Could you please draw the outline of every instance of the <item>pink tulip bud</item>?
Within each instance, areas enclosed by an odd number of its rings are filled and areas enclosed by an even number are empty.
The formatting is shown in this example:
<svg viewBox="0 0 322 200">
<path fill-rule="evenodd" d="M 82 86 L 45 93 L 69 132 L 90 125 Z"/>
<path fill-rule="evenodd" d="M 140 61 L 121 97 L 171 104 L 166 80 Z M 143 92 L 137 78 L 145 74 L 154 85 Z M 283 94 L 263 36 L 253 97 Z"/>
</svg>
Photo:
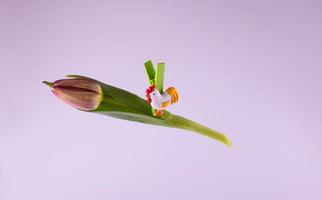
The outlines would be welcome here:
<svg viewBox="0 0 322 200">
<path fill-rule="evenodd" d="M 48 85 L 52 88 L 52 92 L 59 98 L 66 103 L 78 109 L 82 110 L 89 111 L 97 109 L 102 101 L 103 97 L 103 93 L 102 89 L 100 85 L 97 81 L 89 79 L 81 78 L 76 78 L 72 79 L 66 79 L 58 80 L 53 83 L 43 82 Z"/>
</svg>

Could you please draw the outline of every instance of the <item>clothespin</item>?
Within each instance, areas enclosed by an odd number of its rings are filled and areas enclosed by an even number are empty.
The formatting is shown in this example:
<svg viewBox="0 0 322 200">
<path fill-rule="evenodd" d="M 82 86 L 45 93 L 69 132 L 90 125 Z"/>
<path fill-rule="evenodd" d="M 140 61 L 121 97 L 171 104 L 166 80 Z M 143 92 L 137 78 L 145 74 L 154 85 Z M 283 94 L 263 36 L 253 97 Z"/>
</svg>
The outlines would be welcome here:
<svg viewBox="0 0 322 200">
<path fill-rule="evenodd" d="M 157 67 L 155 71 L 153 64 L 150 59 L 149 61 L 145 62 L 145 67 L 147 75 L 148 80 L 150 85 L 156 84 L 155 85 L 156 87 L 161 94 L 163 93 L 164 74 L 164 72 L 165 67 L 164 63 L 159 63 L 158 62 Z"/>
<path fill-rule="evenodd" d="M 164 67 L 165 69 L 164 63 L 159 63 L 158 62 L 157 67 L 155 71 L 153 64 L 151 60 L 148 60 L 148 61 L 144 63 L 147 76 L 149 84 L 152 85 L 154 84 L 160 93 L 161 95 L 163 92 L 164 74 Z M 153 107 L 152 109 L 152 113 L 155 113 L 155 109 Z"/>
</svg>

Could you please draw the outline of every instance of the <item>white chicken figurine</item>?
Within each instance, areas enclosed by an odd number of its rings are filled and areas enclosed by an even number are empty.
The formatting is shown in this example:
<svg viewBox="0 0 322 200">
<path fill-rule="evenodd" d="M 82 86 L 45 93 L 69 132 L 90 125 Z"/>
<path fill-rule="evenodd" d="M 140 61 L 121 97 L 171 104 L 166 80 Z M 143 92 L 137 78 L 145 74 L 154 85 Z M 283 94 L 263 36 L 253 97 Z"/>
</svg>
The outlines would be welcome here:
<svg viewBox="0 0 322 200">
<path fill-rule="evenodd" d="M 159 116 L 163 114 L 163 110 L 164 110 L 171 104 L 172 104 L 176 103 L 179 99 L 179 95 L 177 91 L 174 87 L 169 87 L 165 92 L 161 94 L 155 86 L 156 85 L 151 85 L 146 91 L 147 102 L 151 104 L 151 106 L 155 109 L 155 113 L 152 113 L 156 116 Z"/>
</svg>

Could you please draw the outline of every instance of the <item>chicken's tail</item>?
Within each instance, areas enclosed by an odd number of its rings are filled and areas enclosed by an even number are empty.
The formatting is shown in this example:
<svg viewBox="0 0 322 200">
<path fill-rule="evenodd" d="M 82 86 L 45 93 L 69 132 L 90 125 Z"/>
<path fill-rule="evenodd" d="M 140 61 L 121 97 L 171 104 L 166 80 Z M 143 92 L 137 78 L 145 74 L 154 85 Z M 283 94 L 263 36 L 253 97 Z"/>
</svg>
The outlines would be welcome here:
<svg viewBox="0 0 322 200">
<path fill-rule="evenodd" d="M 175 90 L 177 89 L 173 87 L 169 87 L 166 91 L 169 95 L 171 98 L 171 104 L 173 104 L 177 102 L 178 102 L 179 98 L 179 94 L 177 90 Z"/>
</svg>

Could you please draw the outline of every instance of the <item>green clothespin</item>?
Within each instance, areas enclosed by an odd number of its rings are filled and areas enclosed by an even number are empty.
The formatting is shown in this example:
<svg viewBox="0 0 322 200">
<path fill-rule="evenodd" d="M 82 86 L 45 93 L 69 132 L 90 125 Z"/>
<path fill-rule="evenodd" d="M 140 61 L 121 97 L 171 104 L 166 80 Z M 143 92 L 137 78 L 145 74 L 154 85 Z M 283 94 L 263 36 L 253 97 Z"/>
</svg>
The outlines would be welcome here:
<svg viewBox="0 0 322 200">
<path fill-rule="evenodd" d="M 155 73 L 156 75 L 155 70 L 153 64 L 150 59 L 149 61 L 148 61 L 144 63 L 147 76 L 148 80 L 148 81 L 150 85 L 155 84 Z"/>
<path fill-rule="evenodd" d="M 155 84 L 156 87 L 161 94 L 163 93 L 164 74 L 164 72 L 165 67 L 164 63 L 159 63 L 158 62 L 157 67 L 155 71 L 153 64 L 150 59 L 149 61 L 145 62 L 145 67 L 147 75 L 148 80 L 150 85 Z"/>
<path fill-rule="evenodd" d="M 163 93 L 163 89 L 164 77 L 164 63 L 158 63 L 157 66 L 155 78 L 155 81 L 156 87 L 161 94 Z"/>
<path fill-rule="evenodd" d="M 144 63 L 147 76 L 149 84 L 151 85 L 155 84 L 156 87 L 160 93 L 161 95 L 163 92 L 164 74 L 164 72 L 165 67 L 164 63 L 159 63 L 158 62 L 157 67 L 155 71 L 153 64 L 151 60 L 148 60 L 148 61 Z M 154 113 L 155 109 L 152 108 L 152 112 Z"/>
</svg>

